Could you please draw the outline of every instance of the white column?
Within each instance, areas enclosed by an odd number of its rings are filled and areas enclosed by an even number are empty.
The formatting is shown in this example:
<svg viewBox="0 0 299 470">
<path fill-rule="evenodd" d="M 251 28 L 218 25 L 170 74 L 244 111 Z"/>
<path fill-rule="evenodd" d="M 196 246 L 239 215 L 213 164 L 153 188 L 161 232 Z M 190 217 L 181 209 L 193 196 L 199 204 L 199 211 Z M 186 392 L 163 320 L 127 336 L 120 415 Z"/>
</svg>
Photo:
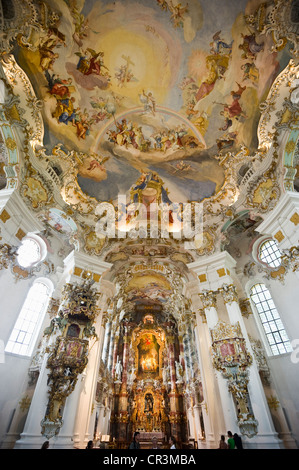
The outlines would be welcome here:
<svg viewBox="0 0 299 470">
<path fill-rule="evenodd" d="M 215 371 L 218 384 L 224 419 L 226 430 L 222 433 L 226 433 L 228 430 L 233 431 L 236 427 L 237 418 L 232 396 L 228 390 L 227 382 L 220 371 Z M 209 330 L 213 330 L 218 322 L 218 315 L 215 307 L 211 302 L 210 307 L 205 307 L 205 312 L 208 326 Z"/>
<path fill-rule="evenodd" d="M 82 389 L 84 386 L 84 381 L 85 377 L 84 374 L 79 374 L 76 385 L 74 391 L 67 397 L 63 414 L 63 424 L 60 431 L 58 436 L 53 438 L 53 442 L 51 447 L 57 449 L 69 449 L 74 448 L 74 442 L 73 438 L 74 426 L 78 404 L 79 399 Z"/>
<path fill-rule="evenodd" d="M 229 286 L 228 290 L 231 290 L 231 295 L 228 291 L 227 295 L 222 291 L 230 321 L 232 325 L 239 323 L 242 333 L 246 343 L 246 348 L 253 358 L 253 362 L 249 369 L 249 377 L 248 390 L 254 415 L 258 422 L 258 434 L 251 439 L 243 438 L 246 443 L 247 447 L 255 447 L 257 446 L 271 448 L 279 448 L 281 443 L 278 438 L 274 428 L 270 412 L 259 374 L 258 368 L 244 322 L 237 299 L 235 291 L 233 286 Z"/>
<path fill-rule="evenodd" d="M 209 379 L 207 376 L 211 370 L 213 374 L 212 380 L 214 383 L 214 370 L 212 370 L 212 365 L 210 359 L 209 361 L 210 367 L 207 367 L 206 361 L 202 357 L 202 349 L 205 349 L 208 356 L 210 356 L 207 345 L 204 331 L 201 331 L 200 324 L 202 320 L 198 312 L 196 315 L 197 322 L 195 330 L 195 338 L 197 350 L 198 352 L 199 366 L 201 373 L 201 379 L 203 390 L 203 402 L 199 406 L 200 409 L 199 414 L 202 413 L 204 425 L 205 437 L 205 442 L 203 439 L 200 422 L 197 428 L 197 434 L 195 437 L 198 443 L 198 448 L 208 447 L 212 447 L 216 445 L 217 440 L 215 440 L 215 436 L 213 424 L 211 421 L 212 408 L 209 414 L 206 409 L 209 407 L 209 403 L 211 402 L 209 390 L 213 390 L 213 385 L 209 388 Z M 204 405 L 205 402 L 207 406 Z"/>
<path fill-rule="evenodd" d="M 193 337 L 193 333 L 196 322 L 192 317 L 191 312 L 187 317 L 186 323 L 182 326 L 184 330 L 185 341 L 182 340 L 183 347 L 184 349 L 184 344 L 187 340 L 187 350 L 185 349 L 181 352 L 187 353 L 190 363 L 190 376 L 188 380 L 188 369 L 186 365 L 186 381 L 189 393 L 191 397 L 195 397 L 192 401 L 192 408 L 190 407 L 187 411 L 187 416 L 189 421 L 190 427 L 190 434 L 193 439 L 198 440 L 198 435 L 201 435 L 200 416 L 201 408 L 199 403 L 198 394 L 198 387 L 201 380 L 201 366 L 198 367 L 198 375 L 196 375 L 195 365 L 194 362 L 197 362 L 193 354 L 198 354 L 196 350 L 196 336 L 194 343 Z"/>
<path fill-rule="evenodd" d="M 101 438 L 105 433 L 104 430 L 104 419 L 105 407 L 102 402 L 101 404 L 98 404 L 96 408 L 96 412 L 98 413 L 98 420 L 96 430 L 96 435 L 98 436 L 97 445 L 98 446 L 100 446 Z"/>
<path fill-rule="evenodd" d="M 93 408 L 98 375 L 100 355 L 100 342 L 93 337 L 90 341 L 90 347 L 88 355 L 88 363 L 84 372 L 84 386 L 81 391 L 76 410 L 76 418 L 73 431 L 74 433 L 73 439 L 75 448 L 85 448 L 88 441 L 94 437 L 89 433 L 90 431 L 89 427 L 93 413 Z M 96 331 L 99 331 L 99 322 L 101 327 L 102 314 L 98 319 Z"/>
<path fill-rule="evenodd" d="M 257 367 L 255 361 L 253 366 L 249 367 L 249 379 L 248 390 L 254 412 L 255 418 L 258 422 L 258 435 L 252 438 L 243 437 L 247 447 L 256 446 L 271 448 L 279 447 L 279 443 L 276 433 L 274 433 L 272 422 L 266 399 L 259 376 Z M 200 260 L 187 266 L 197 274 L 202 289 L 211 290 L 214 292 L 221 292 L 224 296 L 225 292 L 224 287 L 234 285 L 234 280 L 233 278 L 236 261 L 226 252 L 225 251 Z M 232 324 L 239 322 L 243 336 L 246 342 L 246 346 L 254 359 L 251 346 L 243 319 L 237 302 L 233 301 L 230 307 L 228 302 L 227 309 L 230 322 Z M 211 329 L 215 326 L 216 318 L 216 310 L 205 309 L 209 328 Z M 231 398 L 229 401 L 228 395 L 224 393 L 220 400 L 224 400 L 224 411 L 231 409 L 232 400 L 232 396 L 229 392 Z M 225 429 L 233 432 L 237 425 L 237 419 L 234 423 L 231 415 L 231 429 Z M 225 419 L 226 427 L 229 413 L 226 411 Z M 224 392 L 224 385 L 220 389 Z"/>
<path fill-rule="evenodd" d="M 105 410 L 105 414 L 103 424 L 103 434 L 106 435 L 110 434 L 110 426 L 109 426 L 111 414 L 111 409 L 108 407 L 106 407 Z"/>
<path fill-rule="evenodd" d="M 248 387 L 248 391 L 252 400 L 252 404 L 255 416 L 259 423 L 258 437 L 250 438 L 243 437 L 247 447 L 256 446 L 260 443 L 260 447 L 265 446 L 266 448 L 279 447 L 279 442 L 274 432 L 266 398 L 264 394 L 258 373 L 257 367 L 251 367 Z M 230 285 L 234 282 L 232 276 L 236 262 L 226 251 L 202 259 L 188 265 L 191 270 L 195 272 L 199 280 L 199 286 L 204 290 L 218 292 L 225 285 Z M 231 429 L 233 433 L 237 426 L 237 418 L 232 396 L 228 391 L 227 386 L 227 380 L 217 375 L 226 428 L 223 432 L 224 433 Z M 229 318 L 231 323 L 239 322 L 250 353 L 251 347 L 247 333 L 237 302 L 228 309 Z M 217 312 L 215 307 L 209 308 L 205 304 L 205 312 L 209 329 L 213 329 L 218 321 Z M 232 412 L 233 407 L 234 413 Z"/>
<path fill-rule="evenodd" d="M 108 351 L 109 351 L 108 347 L 111 334 L 111 327 L 112 323 L 111 322 L 111 318 L 109 318 L 106 324 L 104 338 L 104 342 L 102 352 L 102 360 L 106 367 L 107 364 L 108 356 Z"/>
<path fill-rule="evenodd" d="M 204 423 L 205 439 L 202 439 L 200 422 L 197 431 L 196 438 L 198 442 L 198 448 L 213 448 L 218 447 L 220 433 L 226 432 L 222 410 L 219 390 L 215 368 L 213 367 L 211 355 L 211 339 L 210 332 L 207 325 L 206 318 L 199 296 L 200 288 L 200 282 L 198 279 L 185 285 L 185 296 L 190 299 L 192 304 L 192 309 L 195 313 L 196 317 L 195 332 L 195 345 L 197 352 L 203 390 L 203 400 L 199 405 Z M 217 324 L 218 318 L 217 311 L 212 309 L 209 316 L 210 326 Z M 197 415 L 200 417 L 200 413 Z"/>
<path fill-rule="evenodd" d="M 112 295 L 114 286 L 104 281 L 100 284 L 99 289 L 103 295 L 101 303 L 102 303 L 102 311 L 96 320 L 95 327 L 98 340 L 93 337 L 90 341 L 90 347 L 88 357 L 88 363 L 86 367 L 84 387 L 81 392 L 80 399 L 78 404 L 76 420 L 74 430 L 74 446 L 81 448 L 85 448 L 88 441 L 93 439 L 93 435 L 95 415 L 96 411 L 95 406 L 95 397 L 102 349 L 104 336 L 104 329 L 102 324 L 103 318 L 103 312 L 106 308 L 106 302 L 108 297 Z"/>
<path fill-rule="evenodd" d="M 49 355 L 47 352 L 44 357 L 39 376 L 34 393 L 29 410 L 23 432 L 20 436 L 20 438 L 15 444 L 14 449 L 38 449 L 47 438 L 41 434 L 41 422 L 45 415 L 49 397 L 48 394 L 48 374 L 47 363 Z M 52 346 L 60 332 L 58 332 L 52 336 L 48 344 L 48 347 Z"/>
<path fill-rule="evenodd" d="M 101 323 L 99 327 L 100 331 L 99 333 L 98 348 L 98 354 L 95 379 L 95 383 L 93 385 L 93 405 L 91 406 L 94 406 L 92 415 L 91 415 L 89 424 L 88 433 L 86 437 L 87 441 L 92 439 L 93 438 L 94 428 L 96 416 L 97 408 L 94 403 L 96 394 L 97 386 L 97 382 L 99 370 L 102 354 L 105 335 L 105 326 L 104 311 L 101 317 Z"/>
<path fill-rule="evenodd" d="M 40 448 L 42 443 L 48 438 L 41 435 L 41 422 L 45 417 L 48 401 L 48 376 L 47 363 L 49 354 L 45 354 L 44 360 L 41 369 L 23 432 L 20 437 L 20 440 L 16 442 L 15 448 Z M 65 268 L 64 282 L 69 282 L 75 280 L 80 282 L 81 278 L 76 274 L 75 268 L 79 268 L 80 272 L 88 271 L 95 279 L 100 280 L 100 276 L 111 267 L 111 264 L 92 258 L 82 253 L 74 251 L 64 260 Z M 75 389 L 67 399 L 64 406 L 63 417 L 63 423 L 60 432 L 63 426 L 63 433 L 55 437 L 55 440 L 50 440 L 50 447 L 55 446 L 56 448 L 68 446 L 71 447 L 70 443 L 72 442 L 74 429 L 74 421 L 78 408 L 78 396 L 81 392 L 82 382 L 78 380 Z M 62 332 L 58 330 L 50 336 L 49 346 L 54 345 L 56 339 Z M 99 357 L 99 351 L 95 348 L 96 354 L 97 352 Z M 96 367 L 96 373 L 99 369 Z"/>
</svg>

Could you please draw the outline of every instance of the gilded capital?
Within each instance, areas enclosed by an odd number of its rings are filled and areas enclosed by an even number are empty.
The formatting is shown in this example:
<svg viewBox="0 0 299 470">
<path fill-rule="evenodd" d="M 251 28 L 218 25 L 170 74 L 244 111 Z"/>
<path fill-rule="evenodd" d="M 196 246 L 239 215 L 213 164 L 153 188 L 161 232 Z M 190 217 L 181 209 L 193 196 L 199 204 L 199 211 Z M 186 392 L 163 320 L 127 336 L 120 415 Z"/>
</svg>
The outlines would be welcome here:
<svg viewBox="0 0 299 470">
<path fill-rule="evenodd" d="M 237 288 L 233 285 L 223 285 L 219 290 L 221 293 L 225 303 L 229 303 L 230 304 L 233 302 L 238 302 L 238 297 L 236 289 Z"/>
<path fill-rule="evenodd" d="M 212 308 L 212 307 L 216 308 L 216 293 L 212 291 L 205 291 L 200 294 L 199 295 L 201 299 L 204 309 L 208 308 Z"/>
</svg>

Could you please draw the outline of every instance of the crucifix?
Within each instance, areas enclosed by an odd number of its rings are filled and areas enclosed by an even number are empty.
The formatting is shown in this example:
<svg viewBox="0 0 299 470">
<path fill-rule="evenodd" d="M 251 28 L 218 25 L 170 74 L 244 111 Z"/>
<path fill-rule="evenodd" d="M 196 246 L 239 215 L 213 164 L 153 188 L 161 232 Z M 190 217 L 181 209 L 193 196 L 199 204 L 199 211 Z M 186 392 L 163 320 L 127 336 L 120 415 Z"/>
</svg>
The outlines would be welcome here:
<svg viewBox="0 0 299 470">
<path fill-rule="evenodd" d="M 124 82 L 128 81 L 127 80 L 127 78 L 129 70 L 129 66 L 132 65 L 134 66 L 135 65 L 132 61 L 129 56 L 122 55 L 122 58 L 125 60 L 126 64 L 124 79 Z"/>
</svg>

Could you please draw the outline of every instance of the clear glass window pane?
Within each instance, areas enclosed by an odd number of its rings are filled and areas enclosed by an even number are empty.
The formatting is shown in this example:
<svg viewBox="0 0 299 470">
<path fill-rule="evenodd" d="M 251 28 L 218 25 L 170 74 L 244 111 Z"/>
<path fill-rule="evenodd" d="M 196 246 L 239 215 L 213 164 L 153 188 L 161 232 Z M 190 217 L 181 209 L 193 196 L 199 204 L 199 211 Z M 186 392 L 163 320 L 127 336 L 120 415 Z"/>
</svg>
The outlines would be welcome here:
<svg viewBox="0 0 299 470">
<path fill-rule="evenodd" d="M 281 264 L 281 253 L 275 241 L 273 240 L 268 240 L 261 244 L 259 251 L 259 257 L 261 261 L 271 267 L 275 268 L 280 266 Z M 271 298 L 271 294 L 269 292 L 269 297 L 270 298 Z"/>
<path fill-rule="evenodd" d="M 270 345 L 274 344 L 275 342 L 272 334 L 267 334 L 267 337 Z"/>
<path fill-rule="evenodd" d="M 45 312 L 48 303 L 50 291 L 47 285 L 41 282 L 36 282 L 29 291 L 25 301 L 5 349 L 6 352 L 23 355 L 28 355 L 30 350 L 31 344 L 40 320 Z"/>
<path fill-rule="evenodd" d="M 270 328 L 268 324 L 266 323 L 264 326 L 265 331 L 266 333 L 270 333 Z"/>
<path fill-rule="evenodd" d="M 283 353 L 292 351 L 290 341 L 283 325 L 282 321 L 276 308 L 270 293 L 266 286 L 263 284 L 256 284 L 251 289 L 251 298 L 255 305 L 269 344 L 271 348 L 273 355 L 283 354 Z"/>
</svg>

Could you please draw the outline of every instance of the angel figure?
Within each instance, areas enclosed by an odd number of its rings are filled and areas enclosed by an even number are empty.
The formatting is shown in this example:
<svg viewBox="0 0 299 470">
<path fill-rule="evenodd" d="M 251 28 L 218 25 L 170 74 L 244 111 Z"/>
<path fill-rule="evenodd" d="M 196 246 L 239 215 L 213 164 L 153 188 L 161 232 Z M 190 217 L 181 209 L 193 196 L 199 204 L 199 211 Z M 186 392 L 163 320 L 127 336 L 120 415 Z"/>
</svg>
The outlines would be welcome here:
<svg viewBox="0 0 299 470">
<path fill-rule="evenodd" d="M 171 19 L 172 21 L 173 19 L 174 27 L 178 27 L 183 25 L 184 17 L 183 18 L 184 13 L 188 12 L 188 2 L 183 8 L 181 3 L 176 4 L 178 5 L 173 5 L 173 3 L 171 0 L 168 5 L 171 12 Z"/>
<path fill-rule="evenodd" d="M 139 95 L 140 101 L 143 103 L 145 112 L 151 112 L 155 117 L 156 107 L 156 103 L 154 97 L 151 92 L 150 92 L 146 94 L 143 89 L 143 93 Z"/>
<path fill-rule="evenodd" d="M 168 5 L 166 0 L 157 0 L 157 2 L 162 9 L 166 11 L 168 10 Z"/>
<path fill-rule="evenodd" d="M 89 118 L 88 114 L 85 109 L 85 111 L 83 112 L 79 112 L 76 114 L 75 125 L 77 129 L 77 136 L 80 140 L 80 138 L 85 139 L 88 134 L 89 136 L 90 131 L 90 127 L 93 122 L 93 120 Z"/>
<path fill-rule="evenodd" d="M 191 165 L 190 164 L 186 164 L 182 159 L 181 161 L 177 162 L 175 166 L 175 173 L 179 171 L 187 170 L 191 169 Z"/>
</svg>

